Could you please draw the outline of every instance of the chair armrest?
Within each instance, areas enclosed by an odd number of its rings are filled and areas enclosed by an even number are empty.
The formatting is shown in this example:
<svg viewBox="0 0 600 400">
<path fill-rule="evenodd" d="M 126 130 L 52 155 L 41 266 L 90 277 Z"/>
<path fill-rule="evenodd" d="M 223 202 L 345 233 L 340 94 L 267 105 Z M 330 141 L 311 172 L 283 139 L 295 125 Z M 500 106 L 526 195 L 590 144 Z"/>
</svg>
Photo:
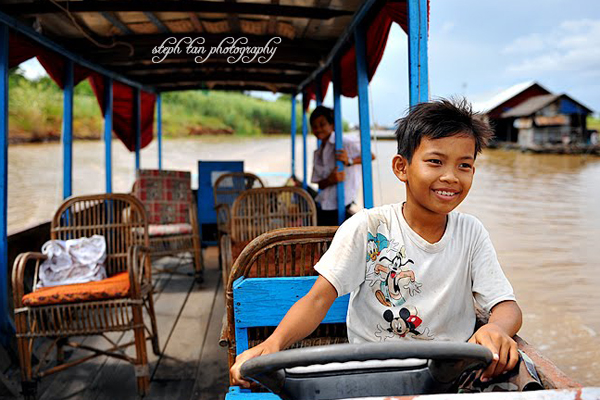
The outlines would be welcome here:
<svg viewBox="0 0 600 400">
<path fill-rule="evenodd" d="M 129 274 L 131 293 L 132 297 L 135 298 L 140 299 L 142 296 L 141 290 L 143 285 L 147 283 L 152 284 L 151 257 L 152 251 L 149 247 L 138 245 L 129 246 L 127 264 Z"/>
<path fill-rule="evenodd" d="M 23 307 L 22 299 L 25 294 L 25 274 L 27 266 L 30 261 L 35 261 L 34 284 L 35 285 L 40 263 L 47 259 L 47 256 L 41 253 L 35 252 L 26 252 L 18 255 L 14 261 L 12 273 L 12 284 L 14 308 L 17 309 Z"/>
<path fill-rule="evenodd" d="M 223 283 L 224 287 L 227 287 L 230 272 L 232 268 L 233 263 L 232 246 L 231 237 L 228 233 L 221 236 L 219 243 L 219 254 L 221 258 L 222 273 L 223 279 Z"/>
<path fill-rule="evenodd" d="M 217 217 L 217 226 L 219 231 L 223 233 L 230 233 L 230 225 L 231 217 L 230 206 L 227 204 L 220 204 L 216 206 L 215 205 L 215 209 Z"/>
<path fill-rule="evenodd" d="M 228 331 L 229 329 L 227 321 L 227 315 L 226 312 L 223 316 L 222 326 L 219 341 L 219 346 L 227 348 L 230 344 L 230 341 L 228 335 Z"/>
</svg>

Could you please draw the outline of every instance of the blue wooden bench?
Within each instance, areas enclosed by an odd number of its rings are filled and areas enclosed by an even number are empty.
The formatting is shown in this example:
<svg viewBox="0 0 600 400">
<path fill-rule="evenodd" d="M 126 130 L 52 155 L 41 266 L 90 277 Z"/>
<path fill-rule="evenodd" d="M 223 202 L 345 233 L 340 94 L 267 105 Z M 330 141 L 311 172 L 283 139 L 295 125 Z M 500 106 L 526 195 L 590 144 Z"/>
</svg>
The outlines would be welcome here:
<svg viewBox="0 0 600 400">
<path fill-rule="evenodd" d="M 235 328 L 236 350 L 237 355 L 248 349 L 249 345 L 248 334 L 248 329 L 255 327 L 274 327 L 278 325 L 292 305 L 309 291 L 316 280 L 317 276 L 306 276 L 304 277 L 257 278 L 239 278 L 233 284 L 233 293 Z M 322 323 L 324 324 L 345 323 L 349 299 L 348 295 L 336 299 Z M 270 393 L 253 393 L 247 389 L 243 389 L 237 386 L 232 386 L 226 396 L 226 400 L 255 399 L 280 399 L 280 397 Z"/>
</svg>

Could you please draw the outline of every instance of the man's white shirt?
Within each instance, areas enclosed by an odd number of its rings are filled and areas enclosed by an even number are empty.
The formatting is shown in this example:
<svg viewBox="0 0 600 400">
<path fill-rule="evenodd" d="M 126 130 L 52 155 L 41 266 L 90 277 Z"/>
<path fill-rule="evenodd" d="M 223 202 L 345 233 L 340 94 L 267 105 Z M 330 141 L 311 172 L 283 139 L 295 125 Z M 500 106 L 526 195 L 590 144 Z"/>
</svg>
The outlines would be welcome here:
<svg viewBox="0 0 600 400">
<path fill-rule="evenodd" d="M 335 135 L 332 133 L 327 141 L 324 141 L 318 149 L 314 151 L 313 166 L 313 170 L 311 182 L 316 183 L 328 177 L 336 167 L 335 152 Z M 345 205 L 351 204 L 356 198 L 358 190 L 361 184 L 361 170 L 360 165 L 354 164 L 355 165 L 343 167 L 346 175 L 344 182 L 344 195 Z M 333 185 L 321 190 L 315 199 L 321 206 L 323 210 L 337 210 L 337 185 Z M 343 136 L 343 148 L 345 149 L 349 159 L 361 156 L 361 151 L 359 138 L 351 136 Z"/>
</svg>

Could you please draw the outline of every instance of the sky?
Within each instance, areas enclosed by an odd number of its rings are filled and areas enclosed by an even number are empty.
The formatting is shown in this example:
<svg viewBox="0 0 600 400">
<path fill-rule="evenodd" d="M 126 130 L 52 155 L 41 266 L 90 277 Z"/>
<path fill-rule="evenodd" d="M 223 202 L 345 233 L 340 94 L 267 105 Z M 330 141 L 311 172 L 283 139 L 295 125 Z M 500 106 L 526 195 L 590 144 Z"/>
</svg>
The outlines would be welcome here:
<svg viewBox="0 0 600 400">
<path fill-rule="evenodd" d="M 485 101 L 504 89 L 525 81 L 535 81 L 553 93 L 566 93 L 595 112 L 600 113 L 600 0 L 505 0 L 501 1 L 469 0 L 430 0 L 429 69 L 430 97 L 465 96 L 475 104 Z M 404 114 L 408 106 L 408 57 L 407 36 L 397 25 L 393 25 L 383 58 L 370 85 L 371 123 L 392 127 L 395 121 Z M 353 124 L 358 124 L 358 105 L 356 99 L 342 98 L 342 117 Z M 40 65 L 30 61 L 23 66 L 30 77 L 40 73 Z M 333 106 L 331 86 L 324 101 L 324 105 Z M 259 96 L 269 99 L 275 99 L 272 94 L 266 93 Z"/>
</svg>

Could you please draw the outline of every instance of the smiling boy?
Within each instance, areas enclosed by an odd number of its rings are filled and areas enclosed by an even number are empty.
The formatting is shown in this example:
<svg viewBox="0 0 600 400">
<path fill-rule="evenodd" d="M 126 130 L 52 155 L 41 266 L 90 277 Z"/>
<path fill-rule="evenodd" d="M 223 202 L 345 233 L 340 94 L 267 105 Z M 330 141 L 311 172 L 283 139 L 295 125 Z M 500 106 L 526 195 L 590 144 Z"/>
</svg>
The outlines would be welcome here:
<svg viewBox="0 0 600 400">
<path fill-rule="evenodd" d="M 454 211 L 467 195 L 471 187 L 475 171 L 475 160 L 492 135 L 489 126 L 475 117 L 466 101 L 439 100 L 420 104 L 412 108 L 407 116 L 399 120 L 397 132 L 398 152 L 391 161 L 394 174 L 405 184 L 406 202 L 361 211 L 340 226 L 329 249 L 314 268 L 320 274 L 311 290 L 290 309 L 273 334 L 263 343 L 239 355 L 231 370 L 233 381 L 246 387 L 248 383 L 241 379 L 239 368 L 244 361 L 250 358 L 284 349 L 307 336 L 318 326 L 337 297 L 351 293 L 347 319 L 348 338 L 351 343 L 399 340 L 428 340 L 467 341 L 483 345 L 492 351 L 494 360 L 479 378 L 484 382 L 514 368 L 519 360 L 516 344 L 512 338 L 521 326 L 522 317 L 510 284 L 503 273 L 487 231 L 475 217 Z M 491 314 L 489 322 L 475 331 L 475 302 Z"/>
</svg>

